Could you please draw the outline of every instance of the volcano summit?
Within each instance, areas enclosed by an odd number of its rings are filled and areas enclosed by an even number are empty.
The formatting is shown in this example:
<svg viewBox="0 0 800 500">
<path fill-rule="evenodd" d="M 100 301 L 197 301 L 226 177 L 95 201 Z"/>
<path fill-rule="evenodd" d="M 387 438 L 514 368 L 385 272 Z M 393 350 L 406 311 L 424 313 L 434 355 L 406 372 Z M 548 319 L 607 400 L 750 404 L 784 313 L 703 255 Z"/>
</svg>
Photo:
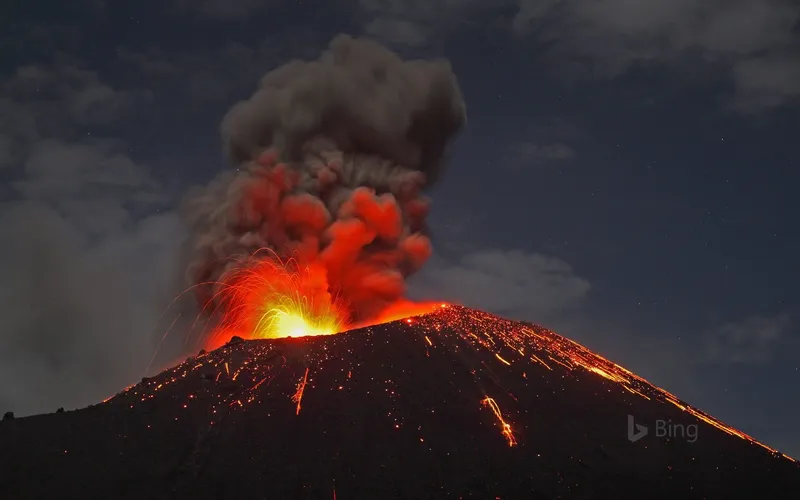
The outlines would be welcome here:
<svg viewBox="0 0 800 500">
<path fill-rule="evenodd" d="M 621 367 L 542 327 L 507 320 L 468 308 L 443 305 L 432 313 L 334 335 L 246 341 L 237 338 L 215 351 L 200 354 L 97 405 L 77 411 L 5 420 L 0 427 L 0 498 L 180 498 L 195 499 L 329 498 L 344 499 L 389 498 L 617 498 L 784 498 L 800 491 L 800 464 L 707 415 Z"/>
</svg>

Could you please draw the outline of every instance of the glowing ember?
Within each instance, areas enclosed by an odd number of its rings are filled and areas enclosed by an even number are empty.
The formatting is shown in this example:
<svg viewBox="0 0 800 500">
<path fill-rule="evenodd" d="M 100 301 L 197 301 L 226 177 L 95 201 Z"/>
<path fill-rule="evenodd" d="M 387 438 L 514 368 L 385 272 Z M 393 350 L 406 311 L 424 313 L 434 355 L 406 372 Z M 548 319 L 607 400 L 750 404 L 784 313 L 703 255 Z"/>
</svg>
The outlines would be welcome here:
<svg viewBox="0 0 800 500">
<path fill-rule="evenodd" d="M 299 415 L 301 408 L 301 404 L 303 395 L 306 385 L 308 377 L 309 371 L 307 367 L 303 377 L 298 384 L 297 389 L 295 393 L 292 397 L 292 401 L 296 403 L 296 414 Z"/>
<path fill-rule="evenodd" d="M 488 396 L 482 400 L 482 404 L 490 408 L 497 418 L 502 430 L 502 433 L 511 447 L 516 446 L 517 442 L 512 432 L 511 427 L 503 418 L 499 407 L 494 399 Z"/>
</svg>

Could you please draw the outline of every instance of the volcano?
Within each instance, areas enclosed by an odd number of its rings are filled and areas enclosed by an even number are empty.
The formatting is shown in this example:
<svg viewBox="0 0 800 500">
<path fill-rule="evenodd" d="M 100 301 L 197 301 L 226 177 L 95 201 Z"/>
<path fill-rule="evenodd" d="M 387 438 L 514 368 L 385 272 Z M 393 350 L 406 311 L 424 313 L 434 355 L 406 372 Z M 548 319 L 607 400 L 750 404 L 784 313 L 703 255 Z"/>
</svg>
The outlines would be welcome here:
<svg viewBox="0 0 800 500">
<path fill-rule="evenodd" d="M 604 499 L 703 498 L 711 499 L 793 497 L 800 493 L 800 464 L 732 428 L 583 347 L 543 327 L 504 319 L 469 308 L 443 305 L 432 313 L 334 335 L 247 341 L 236 338 L 214 351 L 201 353 L 96 405 L 75 411 L 4 420 L 0 426 L 0 498 L 130 498 L 245 499 L 330 498 L 334 499 L 447 498 Z"/>
</svg>

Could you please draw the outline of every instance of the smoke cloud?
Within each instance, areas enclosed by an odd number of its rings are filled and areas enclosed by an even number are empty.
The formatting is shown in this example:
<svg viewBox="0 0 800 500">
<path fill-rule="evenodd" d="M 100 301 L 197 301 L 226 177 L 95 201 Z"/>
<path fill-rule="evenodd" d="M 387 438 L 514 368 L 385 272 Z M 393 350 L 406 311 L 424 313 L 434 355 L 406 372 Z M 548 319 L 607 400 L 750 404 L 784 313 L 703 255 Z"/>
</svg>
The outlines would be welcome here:
<svg viewBox="0 0 800 500">
<path fill-rule="evenodd" d="M 405 279 L 421 267 L 432 253 L 425 220 L 430 205 L 421 192 L 437 180 L 442 172 L 446 147 L 466 121 L 465 105 L 449 62 L 442 60 L 405 60 L 375 42 L 339 34 L 317 61 L 293 61 L 264 75 L 255 94 L 231 108 L 221 123 L 222 140 L 234 171 L 221 174 L 207 186 L 188 195 L 183 212 L 192 232 L 189 279 L 198 286 L 198 299 L 204 307 L 214 303 L 214 296 L 226 275 L 248 257 L 294 259 L 302 265 L 323 267 L 328 289 L 347 304 L 351 321 L 368 319 L 405 295 Z M 273 252 L 258 252 L 266 247 Z"/>
</svg>

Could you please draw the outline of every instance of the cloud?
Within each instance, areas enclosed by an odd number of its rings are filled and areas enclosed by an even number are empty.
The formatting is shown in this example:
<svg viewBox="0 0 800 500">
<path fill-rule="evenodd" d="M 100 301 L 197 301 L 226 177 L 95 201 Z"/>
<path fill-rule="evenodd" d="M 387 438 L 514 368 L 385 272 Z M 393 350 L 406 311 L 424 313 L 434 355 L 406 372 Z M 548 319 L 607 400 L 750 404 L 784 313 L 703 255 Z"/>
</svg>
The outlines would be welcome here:
<svg viewBox="0 0 800 500">
<path fill-rule="evenodd" d="M 649 66 L 670 69 L 683 80 L 696 80 L 698 74 L 720 78 L 730 88 L 723 101 L 724 108 L 743 113 L 757 113 L 800 101 L 800 32 L 796 29 L 800 18 L 800 4 L 791 0 L 713 0 L 702 2 L 691 0 L 606 0 L 596 1 L 574 0 L 501 0 L 487 3 L 470 0 L 403 1 L 399 0 L 357 0 L 366 33 L 390 43 L 417 47 L 434 42 L 467 25 L 471 28 L 492 28 L 504 25 L 513 34 L 530 42 L 531 48 L 546 49 L 550 58 L 564 71 L 576 72 L 590 78 L 614 78 L 637 66 Z"/>
<path fill-rule="evenodd" d="M 228 104 L 233 99 L 250 92 L 255 88 L 266 70 L 279 64 L 292 57 L 317 57 L 317 45 L 314 34 L 303 30 L 294 30 L 290 33 L 270 35 L 253 47 L 234 42 L 229 42 L 209 51 L 166 51 L 158 47 L 153 47 L 143 50 L 117 49 L 117 64 L 123 72 L 129 75 L 130 80 L 140 84 L 159 88 L 160 92 L 173 102 L 176 94 L 194 102 L 215 102 Z"/>
<path fill-rule="evenodd" d="M 110 131 L 135 101 L 136 94 L 107 85 L 93 72 L 59 62 L 51 66 L 32 65 L 20 67 L 0 88 L 0 153 L 7 189 L 0 199 L 0 234 L 4 235 L 0 250 L 0 381 L 0 411 L 11 410 L 23 414 L 87 405 L 108 396 L 142 376 L 158 339 L 147 337 L 178 285 L 177 253 L 182 233 L 177 215 L 163 210 L 168 199 L 150 168 L 130 157 L 124 143 L 113 137 L 87 136 L 85 127 L 102 124 L 98 131 Z"/>
<path fill-rule="evenodd" d="M 96 402 L 133 382 L 144 373 L 158 339 L 148 337 L 159 316 L 179 286 L 178 252 L 183 228 L 174 212 L 153 212 L 141 218 L 132 213 L 131 207 L 152 207 L 159 189 L 144 168 L 123 155 L 109 154 L 107 149 L 49 140 L 37 145 L 26 165 L 23 178 L 14 183 L 13 199 L 0 203 L 0 233 L 8 236 L 0 247 L 0 332 L 0 409 L 26 414 L 53 410 L 59 406 L 76 407 Z"/>
<path fill-rule="evenodd" d="M 769 360 L 776 352 L 791 325 L 791 318 L 787 313 L 771 317 L 757 316 L 749 317 L 737 322 L 733 322 L 722 325 L 706 333 L 704 338 L 707 357 L 707 361 L 721 363 L 750 364 L 762 363 Z"/>
<path fill-rule="evenodd" d="M 8 79 L 0 84 L 0 168 L 14 168 L 24 166 L 27 156 L 37 143 L 49 138 L 73 139 L 90 137 L 92 130 L 110 129 L 123 117 L 131 116 L 144 108 L 151 98 L 149 92 L 115 89 L 100 79 L 98 73 L 82 68 L 78 63 L 61 58 L 51 65 L 27 65 L 17 68 Z"/>
<path fill-rule="evenodd" d="M 396 19 L 391 19 L 384 17 L 378 17 L 366 23 L 365 30 L 366 34 L 392 44 L 415 46 L 422 46 L 427 42 L 428 36 L 427 30 L 422 26 L 412 21 Z"/>
<path fill-rule="evenodd" d="M 363 21 L 365 33 L 388 44 L 413 47 L 420 47 L 444 36 L 455 28 L 465 23 L 470 16 L 482 9 L 485 4 L 476 0 L 356 0 Z"/>
<path fill-rule="evenodd" d="M 800 18 L 800 4 L 786 0 L 766 0 L 759 2 L 744 0 L 713 0 L 705 3 L 688 0 L 653 0 L 646 2 L 631 0 L 607 0 L 596 2 L 577 0 L 518 0 L 516 16 L 512 19 L 512 28 L 517 35 L 528 36 L 550 45 L 557 60 L 590 61 L 593 75 L 615 76 L 638 64 L 663 64 L 685 71 L 688 62 L 693 61 L 716 66 L 727 72 L 733 88 L 730 105 L 738 110 L 751 112 L 794 102 L 800 97 L 800 78 L 796 63 L 800 56 L 800 40 L 795 26 Z"/>
<path fill-rule="evenodd" d="M 747 113 L 765 109 L 777 108 L 786 102 L 796 100 L 800 95 L 800 53 L 797 57 L 790 57 L 783 55 L 777 55 L 769 57 L 753 57 L 738 62 L 733 68 L 733 73 L 737 88 L 736 98 L 730 103 L 733 109 Z"/>
<path fill-rule="evenodd" d="M 570 146 L 562 142 L 557 142 L 546 144 L 541 144 L 531 141 L 523 141 L 512 145 L 509 149 L 511 159 L 510 163 L 512 167 L 523 168 L 527 167 L 533 168 L 564 164 L 566 162 L 573 159 L 576 155 L 576 151 Z"/>
<path fill-rule="evenodd" d="M 104 233 L 131 221 L 131 211 L 147 210 L 167 200 L 159 184 L 144 166 L 138 164 L 129 157 L 115 150 L 115 142 L 105 141 L 64 142 L 58 139 L 46 139 L 33 144 L 24 165 L 24 177 L 11 184 L 21 199 L 40 202 L 59 212 L 88 233 Z"/>
<path fill-rule="evenodd" d="M 24 102 L 36 117 L 46 117 L 48 112 L 53 113 L 48 108 L 55 106 L 57 112 L 74 123 L 82 125 L 103 125 L 118 119 L 126 112 L 134 110 L 146 96 L 145 94 L 116 90 L 106 83 L 102 82 L 96 72 L 84 69 L 63 59 L 52 66 L 30 65 L 19 67 L 10 79 L 3 84 L 3 92 L 20 102 Z"/>
<path fill-rule="evenodd" d="M 14 237 L 0 246 L 0 270 L 4 277 L 0 285 L 0 378 L 0 408 L 23 414 L 51 411 L 60 406 L 78 407 L 99 401 L 135 381 L 143 374 L 154 348 L 154 338 L 147 338 L 161 311 L 169 301 L 168 291 L 174 274 L 172 252 L 180 227 L 174 215 L 154 215 L 108 235 L 91 238 L 68 218 L 42 203 L 20 202 L 1 206 L 0 232 Z M 114 209 L 112 204 L 98 209 Z"/>
<path fill-rule="evenodd" d="M 0 332 L 0 408 L 26 414 L 53 410 L 59 406 L 76 407 L 96 402 L 133 382 L 144 373 L 158 339 L 147 338 L 163 309 L 169 302 L 179 284 L 178 253 L 182 230 L 178 217 L 172 212 L 154 212 L 139 219 L 132 208 L 146 208 L 161 200 L 157 185 L 144 168 L 129 158 L 102 147 L 48 140 L 36 144 L 25 166 L 24 176 L 14 183 L 13 199 L 0 203 L 0 233 L 9 236 L 0 247 Z"/>
<path fill-rule="evenodd" d="M 577 151 L 570 143 L 580 140 L 582 135 L 580 127 L 575 123 L 561 118 L 557 118 L 532 127 L 525 133 L 524 137 L 512 141 L 506 147 L 506 153 L 508 157 L 507 165 L 511 168 L 542 168 L 554 166 L 562 166 L 567 164 L 577 156 Z"/>
<path fill-rule="evenodd" d="M 587 294 L 590 288 L 589 282 L 578 276 L 568 264 L 561 260 L 540 254 L 514 250 L 485 249 L 473 251 L 453 262 L 435 256 L 412 282 L 411 295 L 418 299 L 446 300 L 521 320 L 541 321 L 553 316 L 579 303 Z"/>
<path fill-rule="evenodd" d="M 145 210 L 165 200 L 157 181 L 146 166 L 137 163 L 125 154 L 125 145 L 119 140 L 90 132 L 95 129 L 101 132 L 112 129 L 120 119 L 134 112 L 141 96 L 135 92 L 115 89 L 100 79 L 97 73 L 57 60 L 52 66 L 28 65 L 18 68 L 0 88 L 0 163 L 9 170 L 11 193 L 15 200 L 41 203 L 70 218 L 71 222 L 103 226 L 124 223 L 128 210 Z"/>
<path fill-rule="evenodd" d="M 257 0 L 174 0 L 174 6 L 179 12 L 184 13 L 188 12 L 216 19 L 227 20 L 239 20 L 268 9 L 274 6 L 277 3 L 273 1 Z"/>
</svg>

